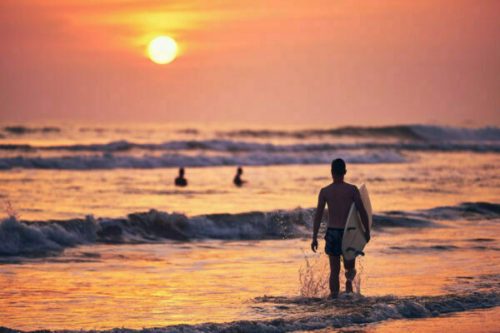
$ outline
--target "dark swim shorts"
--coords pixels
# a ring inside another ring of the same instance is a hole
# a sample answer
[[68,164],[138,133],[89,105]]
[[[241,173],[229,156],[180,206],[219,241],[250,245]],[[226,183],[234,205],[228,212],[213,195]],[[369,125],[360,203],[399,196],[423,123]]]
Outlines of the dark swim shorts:
[[330,228],[328,228],[326,232],[325,239],[326,242],[325,249],[326,254],[336,256],[340,256],[342,253],[342,238],[343,240],[344,229]]

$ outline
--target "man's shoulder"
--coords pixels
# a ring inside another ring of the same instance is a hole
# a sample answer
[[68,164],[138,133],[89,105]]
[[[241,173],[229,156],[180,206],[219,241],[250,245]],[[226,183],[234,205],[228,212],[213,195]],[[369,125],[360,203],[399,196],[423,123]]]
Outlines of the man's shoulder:
[[355,192],[359,191],[358,190],[358,187],[355,185],[350,183],[344,182],[342,188],[343,188],[342,191]]
[[344,182],[340,185],[340,186],[334,183],[331,183],[321,188],[321,191],[328,191],[338,187],[341,188],[341,187],[348,188],[354,190],[358,190],[358,187],[355,185],[350,183]]
[[331,183],[327,185],[323,187],[322,187],[320,191],[323,192],[328,191],[332,188],[333,184],[334,183]]
[[319,196],[323,197],[327,196],[327,195],[329,191],[328,192],[329,185],[322,187],[319,192]]
[[358,191],[358,187],[355,185],[350,183],[344,182],[344,183],[348,188],[354,192],[357,192]]

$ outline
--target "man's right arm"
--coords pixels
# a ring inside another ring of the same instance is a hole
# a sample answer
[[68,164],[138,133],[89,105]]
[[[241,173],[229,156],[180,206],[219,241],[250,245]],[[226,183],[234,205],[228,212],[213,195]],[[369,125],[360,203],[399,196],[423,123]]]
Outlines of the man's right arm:
[[321,190],[318,197],[318,201],[317,208],[315,214],[313,228],[313,239],[311,245],[311,249],[315,252],[316,252],[318,245],[317,241],[317,237],[319,230],[324,211],[325,205],[326,205],[326,201],[323,194],[323,191]]

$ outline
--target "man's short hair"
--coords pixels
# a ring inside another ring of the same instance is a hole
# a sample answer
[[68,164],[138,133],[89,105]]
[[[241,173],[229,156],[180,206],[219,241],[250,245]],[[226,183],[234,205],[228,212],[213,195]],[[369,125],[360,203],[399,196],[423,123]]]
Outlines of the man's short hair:
[[337,158],[339,159],[334,159],[331,164],[331,170],[332,174],[338,176],[342,176],[346,174],[346,165],[343,159]]

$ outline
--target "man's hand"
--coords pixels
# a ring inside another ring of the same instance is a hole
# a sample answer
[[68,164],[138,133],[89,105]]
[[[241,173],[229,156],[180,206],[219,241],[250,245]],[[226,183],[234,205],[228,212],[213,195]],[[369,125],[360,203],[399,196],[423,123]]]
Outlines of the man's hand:
[[316,253],[316,252],[318,248],[318,243],[317,238],[314,237],[311,243],[311,250]]
[[370,232],[368,231],[366,232],[365,233],[365,238],[367,243],[370,241],[371,237]]

